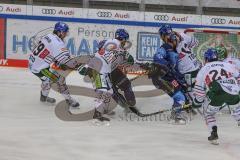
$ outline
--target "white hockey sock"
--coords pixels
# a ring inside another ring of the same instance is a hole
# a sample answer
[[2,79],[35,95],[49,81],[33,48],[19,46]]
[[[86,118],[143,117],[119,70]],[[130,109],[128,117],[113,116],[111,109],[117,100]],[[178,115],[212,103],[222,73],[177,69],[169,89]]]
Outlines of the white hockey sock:
[[51,84],[49,79],[44,80],[46,81],[42,81],[41,87],[41,91],[42,95],[47,97],[49,93],[51,88]]
[[237,107],[233,110],[232,115],[236,121],[240,121],[240,106]]
[[212,127],[215,126],[217,126],[215,116],[213,115],[205,115],[204,117],[207,125],[210,132],[212,131]]
[[97,90],[97,96],[95,100],[94,99],[95,104],[94,104],[96,109],[100,112],[103,113],[108,110],[110,109],[110,105],[112,94],[110,90],[109,91],[105,91]]
[[61,76],[60,76],[57,82],[58,89],[59,93],[63,95],[63,97],[67,100],[72,100],[73,99],[70,95],[68,87],[66,84],[65,78]]

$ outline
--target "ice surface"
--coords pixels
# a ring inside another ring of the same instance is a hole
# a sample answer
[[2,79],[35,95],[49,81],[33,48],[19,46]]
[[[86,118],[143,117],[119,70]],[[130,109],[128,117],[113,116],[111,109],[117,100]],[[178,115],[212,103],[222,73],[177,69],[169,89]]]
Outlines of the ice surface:
[[[220,146],[213,146],[207,142],[208,132],[204,122],[200,116],[195,117],[188,125],[182,126],[171,125],[164,121],[147,121],[122,119],[122,108],[116,108],[117,115],[114,116],[110,126],[93,126],[91,121],[77,122],[66,122],[58,119],[55,115],[54,110],[55,106],[44,105],[39,102],[40,80],[25,69],[7,68],[0,68],[0,160],[125,160],[123,159],[132,160],[240,160],[240,129],[229,115],[221,115],[218,117],[220,142]],[[171,106],[171,100],[165,95],[161,96],[148,98],[137,98],[137,105],[142,111],[147,112],[155,111],[162,108]],[[77,73],[72,73],[67,80],[67,84],[83,85],[82,78]],[[94,99],[81,96],[75,96],[82,105],[81,111],[85,111],[89,109],[84,107]],[[63,100],[62,96],[52,90],[50,95],[59,101]],[[91,86],[91,84],[84,84],[84,86]]]

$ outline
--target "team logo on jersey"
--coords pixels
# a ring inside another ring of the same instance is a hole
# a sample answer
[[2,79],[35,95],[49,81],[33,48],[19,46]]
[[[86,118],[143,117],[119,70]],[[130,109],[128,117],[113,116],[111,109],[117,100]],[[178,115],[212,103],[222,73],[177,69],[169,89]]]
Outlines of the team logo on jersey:
[[211,18],[211,23],[214,24],[225,24],[226,23],[226,19],[220,18]]

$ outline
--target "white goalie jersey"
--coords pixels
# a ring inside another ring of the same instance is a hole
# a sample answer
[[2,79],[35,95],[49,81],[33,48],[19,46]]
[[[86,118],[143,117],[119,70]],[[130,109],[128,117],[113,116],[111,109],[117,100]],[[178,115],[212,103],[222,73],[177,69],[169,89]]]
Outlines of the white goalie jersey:
[[192,48],[198,45],[198,42],[196,38],[188,35],[184,33],[179,33],[180,37],[180,41],[177,46],[176,49],[179,55],[178,68],[179,72],[183,74],[194,71],[200,68],[201,67],[201,63],[198,60],[195,54],[193,53],[192,52]]
[[38,44],[38,45],[32,52],[32,53],[29,58],[29,69],[34,73],[39,73],[42,69],[49,68],[52,63],[56,63],[57,65],[62,64],[63,64],[69,60],[71,58],[68,49],[66,48],[64,43],[57,35],[53,34],[49,34],[45,36],[44,36]]

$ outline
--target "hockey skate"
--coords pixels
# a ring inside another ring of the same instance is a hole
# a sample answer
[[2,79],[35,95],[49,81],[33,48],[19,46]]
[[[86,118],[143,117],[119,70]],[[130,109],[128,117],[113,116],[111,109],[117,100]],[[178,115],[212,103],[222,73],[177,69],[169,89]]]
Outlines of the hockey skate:
[[80,104],[76,101],[72,99],[67,99],[66,102],[70,107],[75,108],[79,108]]
[[93,117],[94,120],[93,121],[94,124],[98,126],[103,125],[109,126],[110,125],[109,121],[111,120],[109,118],[102,116],[102,113],[98,111],[96,110],[98,109],[95,109]]
[[237,124],[240,128],[240,120],[239,121],[238,119]]
[[46,96],[43,95],[41,91],[40,101],[42,102],[46,102],[52,104],[56,103],[56,99]]
[[170,116],[167,117],[169,122],[172,124],[181,125],[185,125],[187,122],[187,118],[185,114],[187,112],[180,110],[182,109],[179,109],[173,108],[171,112]]
[[197,112],[192,108],[192,104],[189,102],[185,102],[187,103],[183,105],[183,109],[188,113],[193,115],[193,116],[197,115]]
[[214,126],[213,125],[211,134],[208,138],[208,142],[209,140],[211,144],[218,145],[219,144],[218,141],[217,127],[218,126]]

